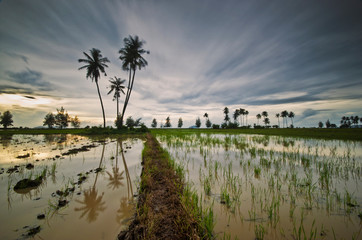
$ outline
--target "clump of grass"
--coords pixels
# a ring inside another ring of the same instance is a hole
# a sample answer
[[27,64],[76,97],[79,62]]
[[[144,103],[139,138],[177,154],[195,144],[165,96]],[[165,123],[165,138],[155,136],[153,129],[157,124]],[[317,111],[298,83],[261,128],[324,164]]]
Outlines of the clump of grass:
[[222,188],[221,193],[221,203],[226,205],[229,208],[231,205],[231,200],[230,195],[227,190],[226,188]]
[[254,230],[255,236],[255,240],[263,240],[266,233],[266,231],[264,227],[262,226],[264,225],[259,224],[257,226],[256,224]]
[[261,169],[260,167],[254,167],[254,175],[257,179],[258,178],[260,177]]

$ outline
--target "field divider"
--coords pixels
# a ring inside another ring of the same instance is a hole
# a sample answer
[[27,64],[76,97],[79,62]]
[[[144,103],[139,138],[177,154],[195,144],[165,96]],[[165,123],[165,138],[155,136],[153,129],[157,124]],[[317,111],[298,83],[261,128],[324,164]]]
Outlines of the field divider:
[[166,151],[162,149],[159,143],[153,135],[148,133],[142,154],[142,169],[136,213],[134,218],[127,230],[120,232],[117,239],[208,239],[212,238],[213,219],[212,213],[210,218],[210,213],[204,210],[203,211],[197,195],[185,182],[184,173],[182,166],[175,163]]

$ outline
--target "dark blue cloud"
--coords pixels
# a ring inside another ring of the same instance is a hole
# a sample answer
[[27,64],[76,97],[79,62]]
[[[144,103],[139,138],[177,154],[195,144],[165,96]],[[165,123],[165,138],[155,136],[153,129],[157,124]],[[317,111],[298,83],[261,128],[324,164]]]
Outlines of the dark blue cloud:
[[43,85],[44,83],[42,80],[43,75],[41,72],[30,70],[32,69],[26,68],[28,69],[20,72],[16,72],[8,71],[7,74],[11,81],[18,83],[22,83],[34,85]]

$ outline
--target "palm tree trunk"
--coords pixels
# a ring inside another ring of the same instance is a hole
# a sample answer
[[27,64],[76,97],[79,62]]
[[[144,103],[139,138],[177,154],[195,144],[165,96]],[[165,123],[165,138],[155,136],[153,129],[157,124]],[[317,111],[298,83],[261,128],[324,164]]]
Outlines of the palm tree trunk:
[[[127,91],[126,100],[125,98],[124,106],[122,112],[121,121],[121,125],[123,125],[123,117],[125,113],[129,100],[132,90],[134,82],[135,75],[136,69],[134,68],[133,70],[132,81],[129,81],[129,87]],[[131,71],[130,69],[130,73],[129,77],[131,77]],[[131,86],[130,84],[131,82]]]
[[100,101],[102,110],[104,126],[105,129],[106,125],[105,116],[104,108],[100,92],[98,84],[98,80],[96,77],[95,82],[97,87],[97,91],[99,96]]
[[117,109],[116,120],[118,118],[119,112],[119,99],[117,94],[117,100],[116,98],[117,104]]
[[129,74],[129,79],[128,84],[127,91],[124,104],[123,107],[121,117],[121,126],[123,126],[123,123],[124,115],[127,105],[127,100],[130,93],[128,92],[130,92],[131,76],[131,69],[130,67]]

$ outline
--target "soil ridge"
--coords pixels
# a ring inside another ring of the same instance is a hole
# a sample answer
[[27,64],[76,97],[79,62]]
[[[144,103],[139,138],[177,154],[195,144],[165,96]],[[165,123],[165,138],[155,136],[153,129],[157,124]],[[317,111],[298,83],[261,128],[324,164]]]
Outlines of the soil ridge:
[[180,176],[178,176],[170,163],[168,154],[162,149],[155,137],[148,133],[146,136],[146,141],[142,156],[142,163],[143,167],[141,175],[140,192],[138,197],[137,210],[134,219],[127,230],[122,232],[118,235],[118,239],[200,239],[197,222],[194,218],[183,205],[181,199],[184,183]]

